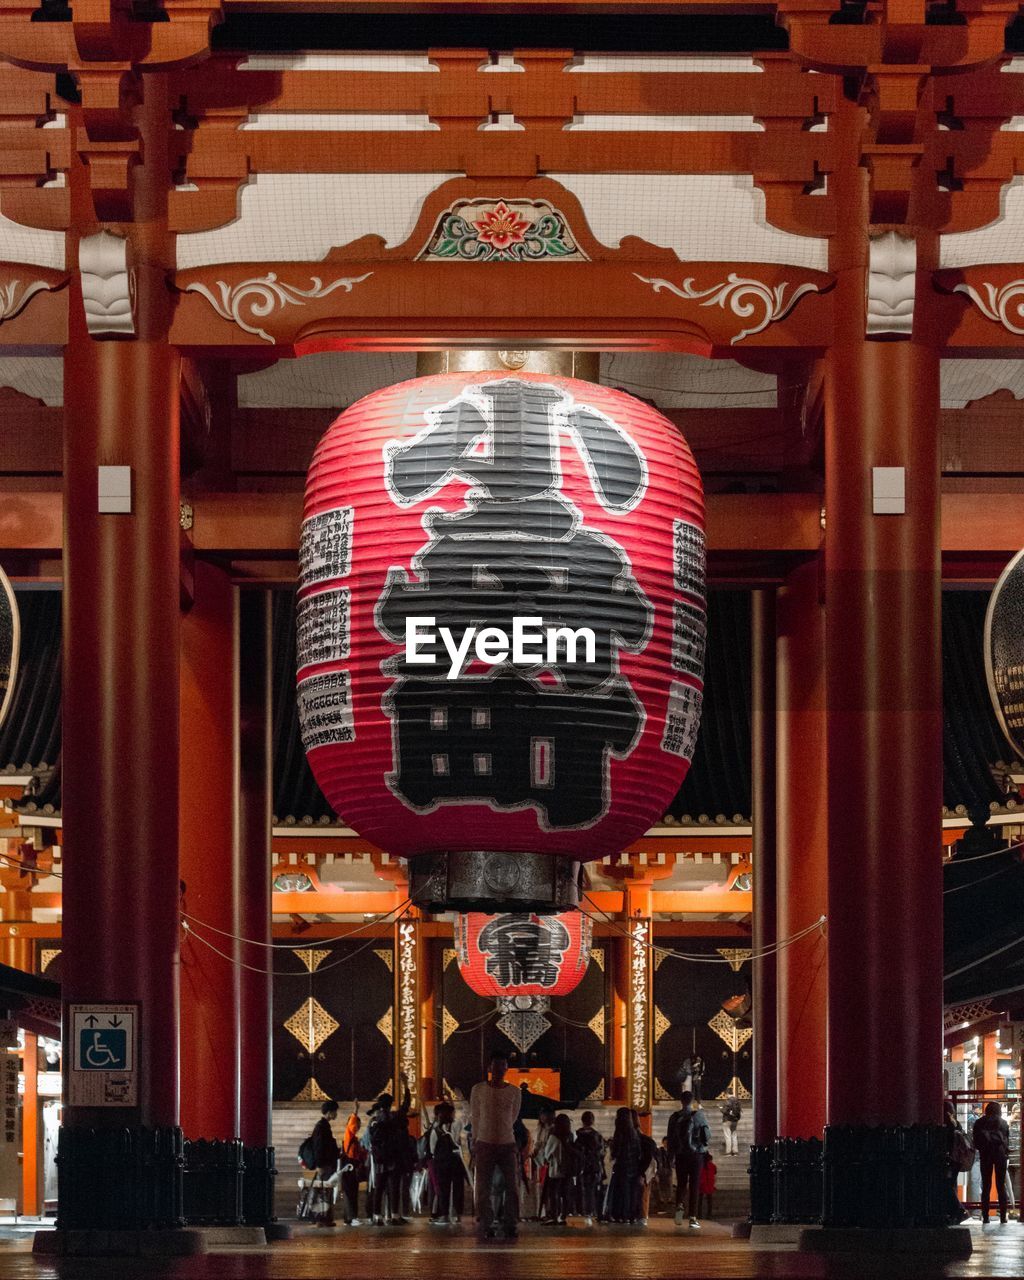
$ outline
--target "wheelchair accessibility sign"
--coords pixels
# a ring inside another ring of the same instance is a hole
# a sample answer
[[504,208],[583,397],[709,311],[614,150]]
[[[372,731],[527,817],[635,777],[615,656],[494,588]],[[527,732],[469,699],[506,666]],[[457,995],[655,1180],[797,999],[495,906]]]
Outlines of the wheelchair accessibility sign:
[[137,1080],[136,1067],[139,1006],[133,1004],[74,1005],[69,1008],[73,1052],[68,1104],[74,1106],[129,1107],[137,1105]]

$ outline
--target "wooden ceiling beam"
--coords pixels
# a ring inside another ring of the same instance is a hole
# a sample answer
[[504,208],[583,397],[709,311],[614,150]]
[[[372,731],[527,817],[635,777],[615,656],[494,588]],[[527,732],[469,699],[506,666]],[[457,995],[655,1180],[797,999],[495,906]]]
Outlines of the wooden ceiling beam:
[[[707,501],[707,526],[709,553],[723,555],[743,553],[808,555],[817,551],[821,543],[821,497],[813,493],[708,494]],[[303,500],[302,492],[270,493],[220,493],[197,494],[192,498],[195,514],[193,537],[196,554],[291,560],[296,555]],[[946,492],[942,498],[942,551],[953,555],[980,554],[1007,559],[1024,545],[1024,503],[1017,492]],[[61,493],[55,492],[7,492],[0,507],[0,551],[57,554],[62,538]]]
[[185,98],[186,114],[202,117],[207,112],[225,113],[242,107],[253,112],[423,113],[443,119],[482,119],[492,112],[510,113],[529,118],[568,119],[577,113],[659,115],[752,115],[757,117],[803,119],[833,108],[838,91],[838,77],[810,77],[791,64],[774,68],[768,73],[622,73],[566,72],[560,64],[513,74],[484,75],[473,65],[421,75],[366,71],[234,71],[235,59],[219,58],[199,69],[176,76],[173,91]]
[[[533,175],[540,173],[645,173],[698,175],[771,172],[775,181],[809,181],[816,171],[830,171],[833,146],[830,134],[789,130],[783,148],[774,132],[566,132],[562,128],[534,125],[521,132],[486,132],[453,127],[436,131],[292,131],[226,130],[200,126],[194,133],[186,160],[186,179],[193,182],[258,173],[333,173],[428,172],[465,173],[470,176]],[[187,201],[188,192],[178,192],[182,204]]]

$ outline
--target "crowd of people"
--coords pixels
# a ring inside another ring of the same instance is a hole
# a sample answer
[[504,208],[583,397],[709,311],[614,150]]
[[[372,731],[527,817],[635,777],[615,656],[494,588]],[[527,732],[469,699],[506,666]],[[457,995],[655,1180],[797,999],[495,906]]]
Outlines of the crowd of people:
[[[651,1213],[671,1214],[677,1226],[699,1232],[702,1213],[711,1214],[716,1174],[708,1119],[699,1099],[685,1086],[660,1145],[646,1131],[636,1110],[618,1107],[610,1140],[597,1129],[593,1111],[583,1111],[576,1125],[570,1115],[544,1103],[532,1131],[520,1115],[525,1092],[506,1080],[508,1059],[496,1053],[491,1060],[487,1079],[472,1087],[467,1109],[446,1098],[423,1117],[422,1133],[414,1139],[409,1127],[410,1091],[404,1076],[402,1101],[382,1093],[363,1121],[358,1102],[348,1118],[340,1145],[332,1127],[338,1116],[338,1103],[325,1102],[319,1122],[300,1150],[300,1160],[315,1176],[303,1180],[300,1214],[324,1226],[345,1226],[403,1225],[413,1213],[428,1215],[432,1226],[458,1226],[469,1208],[480,1236],[515,1238],[522,1220],[558,1228],[577,1218],[586,1228],[600,1222],[645,1227]],[[735,1133],[740,1115],[739,1103],[731,1098],[721,1107],[727,1155],[737,1150]],[[360,1212],[361,1186],[365,1183],[365,1215]]]

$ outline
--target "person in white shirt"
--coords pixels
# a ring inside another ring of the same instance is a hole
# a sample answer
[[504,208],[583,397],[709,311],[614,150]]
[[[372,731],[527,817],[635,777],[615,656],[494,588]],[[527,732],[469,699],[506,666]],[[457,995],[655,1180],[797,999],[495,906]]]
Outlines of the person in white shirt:
[[505,1237],[516,1238],[519,1213],[517,1170],[517,1151],[513,1126],[518,1118],[521,1104],[521,1092],[517,1086],[504,1082],[509,1060],[502,1054],[496,1053],[491,1056],[488,1080],[474,1085],[470,1097],[470,1106],[475,1172],[475,1208],[480,1238],[485,1238],[493,1232],[492,1182],[495,1169],[499,1169],[505,1185],[503,1221]]

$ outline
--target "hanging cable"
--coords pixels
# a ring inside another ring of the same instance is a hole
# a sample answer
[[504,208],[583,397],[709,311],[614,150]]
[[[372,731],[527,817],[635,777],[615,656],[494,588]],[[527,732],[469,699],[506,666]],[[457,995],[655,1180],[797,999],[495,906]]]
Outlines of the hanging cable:
[[1024,936],[1020,936],[1008,943],[964,965],[958,969],[943,975],[945,982],[975,968],[1015,947],[1021,946],[1024,942]]
[[[265,942],[237,935],[212,925],[185,911],[181,911],[182,916],[197,926],[219,935],[244,944],[283,951],[308,949],[311,941],[289,942]],[[316,938],[315,941],[330,944],[344,941],[351,937],[377,926],[385,921],[387,917],[411,904],[411,899],[407,898],[398,906],[378,915],[343,934]]]
[[[750,959],[755,960],[763,959],[793,944],[817,930],[824,934],[824,927],[828,918],[823,915],[804,929],[759,952],[751,952]],[[732,964],[727,957],[678,952],[671,949],[658,946],[652,942],[644,943],[653,953],[662,955],[668,958],[682,959],[695,963]],[[585,892],[584,897],[599,914],[604,917],[603,921],[583,911],[595,923],[606,923],[616,932],[631,941],[636,942],[635,934],[622,927],[620,923],[599,908]]]
[[[377,938],[371,938],[347,955],[339,957],[328,964],[321,965],[314,971],[301,970],[292,972],[272,969],[264,969],[241,960],[222,951],[190,926],[187,920],[183,918],[181,922],[184,932],[191,938],[201,943],[213,952],[231,964],[265,976],[298,977],[306,979],[317,976],[353,959],[367,950],[377,942]],[[396,923],[407,913],[408,903],[402,905],[400,913],[392,923]]]

